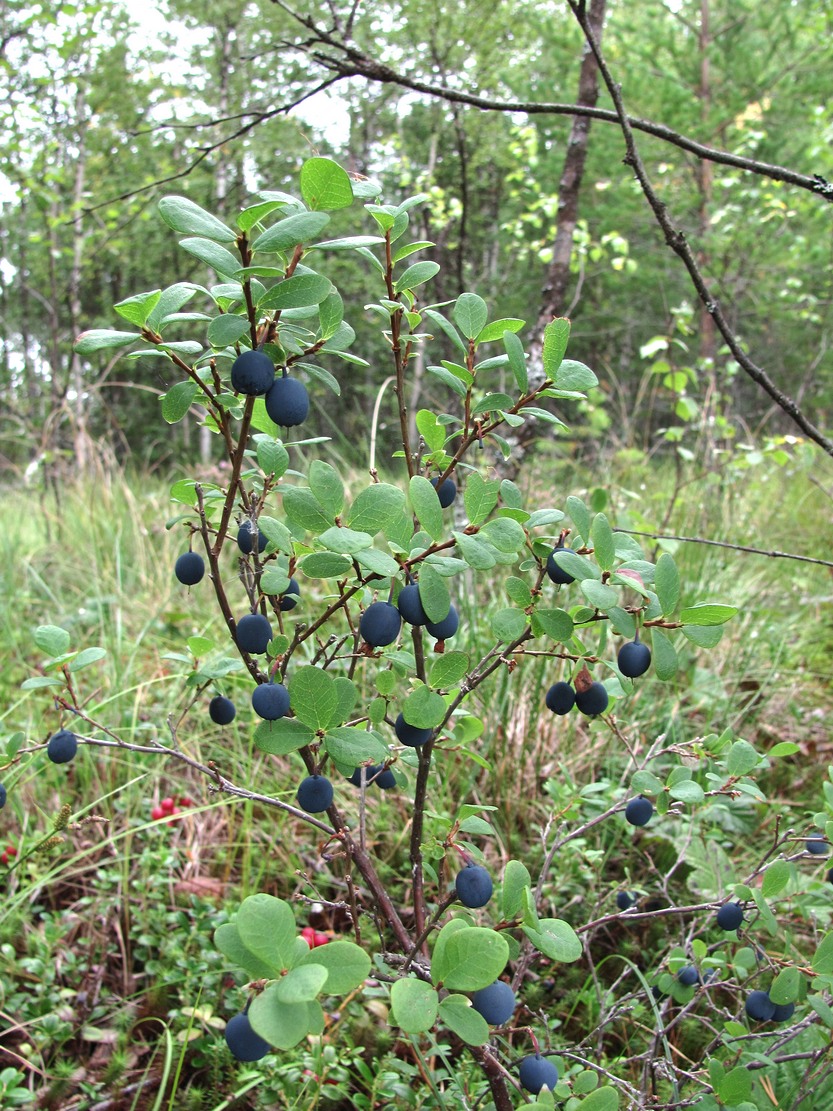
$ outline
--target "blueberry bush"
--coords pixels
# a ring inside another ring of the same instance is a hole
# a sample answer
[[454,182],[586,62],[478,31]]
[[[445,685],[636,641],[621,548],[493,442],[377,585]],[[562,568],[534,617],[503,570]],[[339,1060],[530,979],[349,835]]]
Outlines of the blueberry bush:
[[[9,741],[3,798],[14,798],[16,770],[41,754],[67,765],[113,748],[150,754],[201,774],[206,794],[254,801],[272,813],[276,839],[285,819],[304,829],[321,866],[315,883],[348,925],[338,941],[298,928],[289,875],[217,915],[212,941],[236,981],[225,1026],[228,1052],[274,1077],[325,1044],[343,1094],[368,1063],[356,1061],[348,1030],[368,1004],[416,1067],[399,1098],[424,1088],[419,1106],[519,1107],[598,1111],[627,1107],[803,1107],[829,1066],[833,950],[827,877],[816,874],[833,836],[833,781],[805,830],[776,827],[751,868],[737,863],[731,845],[751,837],[768,800],[762,782],[798,746],[782,741],[765,753],[732,732],[647,737],[628,721],[630,699],[645,681],[672,683],[687,659],[716,647],[736,608],[723,598],[693,597],[669,551],[649,555],[592,502],[566,495],[549,504],[497,473],[519,427],[533,414],[556,436],[564,424],[555,411],[577,410],[598,379],[590,368],[567,356],[570,321],[556,318],[546,328],[541,367],[531,367],[519,338],[525,321],[497,317],[474,291],[443,304],[431,303],[431,243],[408,240],[409,212],[426,198],[383,204],[378,186],[316,156],[301,168],[299,195],[264,190],[231,226],[179,195],[160,201],[160,218],[215,278],[136,294],[114,306],[126,329],[86,331],[75,343],[80,358],[163,358],[177,376],[160,400],[164,422],[195,420],[210,429],[227,469],[175,481],[170,528],[182,539],[174,568],[185,607],[195,591],[213,593],[216,617],[212,635],[190,636],[179,658],[187,670],[180,708],[168,718],[168,739],[140,744],[88,713],[78,673],[98,663],[101,648],[72,649],[68,632],[47,624],[35,631],[42,667],[24,686],[60,709],[47,745]],[[510,700],[526,669],[543,665],[548,679],[537,712],[562,741],[600,745],[596,779],[577,784],[563,767],[542,773],[527,756],[500,793],[483,738],[492,699]],[[398,447],[379,471],[373,447],[365,482],[352,482],[318,451],[317,411],[332,409],[355,371],[392,381]],[[542,793],[550,818],[511,858],[501,843],[501,810],[489,801],[507,793]],[[331,277],[345,252],[367,267],[371,303],[345,306]],[[361,312],[379,321],[391,366],[373,369],[352,349]],[[274,763],[274,782],[245,781],[246,753],[229,753],[233,720]],[[472,792],[438,813],[439,783],[468,764]],[[186,724],[199,715],[220,737],[210,760],[190,750]],[[441,404],[410,412],[412,374],[422,365]],[[384,796],[396,796],[407,815],[404,829],[385,827]],[[174,799],[153,816],[170,821]],[[368,230],[355,235],[357,207]]]

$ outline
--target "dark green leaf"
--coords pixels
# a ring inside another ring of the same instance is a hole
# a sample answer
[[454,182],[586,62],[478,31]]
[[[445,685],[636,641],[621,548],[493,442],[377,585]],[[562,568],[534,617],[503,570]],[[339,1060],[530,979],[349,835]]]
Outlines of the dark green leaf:
[[499,611],[493,615],[490,624],[493,633],[497,640],[507,643],[513,642],[523,635],[527,628],[528,618],[522,611],[508,608]]
[[170,424],[174,424],[183,419],[190,407],[198,391],[198,386],[193,380],[189,379],[177,383],[168,390],[166,394],[160,397],[163,419]]
[[425,686],[418,688],[407,697],[402,707],[402,713],[407,723],[419,729],[432,729],[438,726],[443,720],[446,714],[446,704],[444,698]]
[[440,271],[440,266],[432,261],[418,262],[407,268],[395,283],[396,292],[413,289],[434,277]]
[[495,341],[503,338],[504,333],[512,334],[521,330],[524,326],[526,321],[516,318],[502,318],[486,325],[476,337],[476,341],[478,344]]
[[318,579],[335,579],[343,577],[351,571],[352,563],[348,557],[330,552],[316,552],[302,558],[299,564],[299,568],[306,577]]
[[698,626],[715,626],[722,625],[736,615],[738,609],[732,606],[713,603],[703,603],[681,610],[680,619],[683,624],[690,624]]
[[77,336],[74,346],[76,352],[83,355],[91,355],[101,350],[125,347],[142,337],[138,334],[112,330],[92,329],[81,333]]
[[442,984],[451,991],[475,991],[487,986],[496,980],[505,967],[509,954],[509,948],[505,938],[495,931],[480,927],[468,927],[450,934],[445,945],[444,960],[447,970]]
[[317,236],[330,221],[330,216],[323,212],[301,212],[283,219],[262,233],[254,243],[254,252],[282,252],[309,241]]
[[181,247],[213,269],[222,277],[233,277],[240,268],[240,260],[229,251],[212,240],[203,238],[186,238],[179,243]]
[[672,615],[675,611],[679,602],[681,588],[678,570],[672,556],[665,551],[660,556],[656,564],[654,584],[663,615],[667,617]]
[[300,188],[302,197],[310,209],[331,211],[347,207],[352,204],[354,195],[350,177],[344,169],[331,159],[320,157],[314,157],[305,161],[301,168],[300,179]]
[[321,275],[309,273],[310,274],[297,274],[273,286],[259,302],[258,307],[259,311],[272,310],[282,310],[317,305],[330,295],[333,289],[332,284],[328,279]]
[[485,480],[478,472],[474,471],[467,476],[464,497],[464,502],[467,515],[470,523],[475,526],[479,526],[489,515],[497,504],[500,487],[499,480]]
[[452,319],[459,330],[467,339],[474,339],[482,330],[486,324],[488,317],[488,311],[486,303],[481,297],[472,293],[463,293],[457,298],[452,313]]
[[223,314],[213,320],[209,325],[207,332],[208,341],[214,348],[224,348],[234,344],[249,331],[249,323],[245,317],[231,314]]
[[406,501],[405,495],[398,487],[385,483],[376,483],[361,491],[355,498],[346,515],[346,523],[352,528],[375,536],[379,531],[383,532],[404,513]]
[[407,1033],[416,1034],[426,1032],[433,1026],[437,1018],[439,1003],[439,998],[436,991],[430,984],[412,977],[408,977],[394,982],[391,989],[391,1000],[393,1011],[390,1021]]
[[355,767],[367,761],[382,762],[389,756],[388,747],[378,733],[369,731],[363,727],[345,726],[341,725],[327,730],[325,741],[326,750],[338,764]]
[[430,686],[436,689],[447,689],[455,685],[466,675],[470,662],[469,657],[466,653],[451,651],[436,658],[431,667],[429,678]]
[[524,932],[535,947],[547,957],[565,963],[572,963],[582,956],[582,943],[573,929],[566,921],[548,918],[539,920],[537,928],[523,926]]
[[568,344],[570,332],[570,321],[565,318],[558,318],[545,325],[542,357],[544,372],[548,379],[555,381],[562,388],[576,388],[561,386],[558,380],[558,373]]
[[219,243],[235,243],[237,234],[210,213],[204,210],[187,198],[179,196],[166,196],[160,200],[158,206],[160,214],[167,225],[177,232],[200,236]]
[[304,666],[293,672],[288,685],[292,710],[301,721],[313,730],[325,729],[334,723],[338,704],[338,698],[333,679],[329,674],[320,668],[312,666]]
[[422,528],[430,535],[433,540],[438,540],[442,537],[444,529],[442,509],[436,490],[429,480],[420,475],[415,475],[410,479],[409,488],[409,495],[412,507]]
[[284,755],[297,750],[311,743],[314,738],[313,731],[296,718],[285,717],[274,721],[261,721],[256,728],[254,734],[254,741],[257,748],[264,752],[276,755]]
[[442,1022],[465,1043],[474,1046],[484,1045],[489,1039],[490,1031],[485,1019],[473,1008],[471,1000],[461,994],[450,994],[439,1003],[439,1016]]
[[651,634],[652,661],[657,677],[664,681],[668,681],[676,675],[678,668],[678,658],[675,648],[666,634],[656,627],[652,627]]
[[118,303],[113,306],[116,312],[130,323],[138,327],[142,327],[160,299],[161,293],[160,289],[135,295]]
[[594,559],[602,571],[609,571],[613,566],[615,557],[614,536],[606,516],[602,513],[598,513],[593,520],[591,527],[591,539],[594,550]]

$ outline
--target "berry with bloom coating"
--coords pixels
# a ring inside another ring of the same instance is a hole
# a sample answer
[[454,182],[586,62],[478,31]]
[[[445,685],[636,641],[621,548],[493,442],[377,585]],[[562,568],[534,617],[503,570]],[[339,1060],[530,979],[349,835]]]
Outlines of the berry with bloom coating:
[[559,543],[553,550],[548,557],[546,566],[546,570],[549,577],[554,583],[562,585],[569,584],[575,581],[574,577],[560,567],[555,561],[554,556],[560,552],[571,552],[573,550]]
[[409,747],[419,747],[424,744],[432,737],[433,729],[420,729],[406,722],[401,712],[396,719],[395,728],[395,733],[400,742]]
[[641,795],[628,802],[625,811],[625,818],[631,825],[638,826],[645,826],[649,821],[653,814],[653,805],[648,799]]
[[538,1094],[545,1086],[552,1092],[558,1081],[558,1070],[553,1063],[539,1054],[525,1058],[521,1063],[519,1070],[519,1077],[522,1087],[534,1094]]
[[826,855],[829,851],[829,844],[825,839],[817,838],[811,838],[806,841],[805,846],[805,850],[814,855]]
[[629,678],[637,678],[646,673],[651,663],[651,651],[645,644],[638,640],[634,640],[623,645],[618,652],[617,663],[622,675]]
[[403,620],[414,626],[422,626],[426,624],[428,619],[421,602],[418,584],[409,584],[400,591],[397,600],[397,607]]
[[382,790],[389,790],[396,787],[396,779],[394,774],[390,767],[382,767],[374,779],[374,783]]
[[229,1049],[238,1060],[245,1061],[258,1061],[270,1052],[272,1047],[252,1029],[247,1013],[243,1012],[233,1017],[227,1024],[225,1032],[225,1039]]
[[0,784],[0,810],[5,806],[7,799],[7,791],[6,787],[2,784]]
[[319,775],[312,775],[305,778],[299,786],[297,793],[298,804],[302,809],[311,814],[323,812],[332,804],[334,793],[333,786],[327,778]]
[[775,1012],[775,1005],[770,998],[768,992],[760,990],[755,990],[750,993],[745,1002],[745,1009],[748,1016],[755,1021],[769,1021],[773,1019]]
[[458,898],[463,905],[472,909],[484,906],[490,900],[493,890],[493,884],[489,872],[482,866],[471,863],[463,868],[456,876],[455,887]]
[[472,1006],[484,1019],[489,1025],[500,1026],[504,1025],[513,1015],[516,1003],[515,995],[510,985],[501,980],[475,992],[472,998]]
[[458,630],[459,624],[459,618],[455,607],[452,605],[447,616],[441,621],[436,623],[426,622],[426,629],[430,635],[439,641],[444,641],[453,637]]
[[292,427],[301,424],[307,417],[309,410],[309,398],[305,385],[297,379],[286,375],[275,379],[265,398],[265,406],[270,419],[276,424],[282,427]]
[[795,1011],[795,1003],[791,1003],[780,1005],[775,1005],[772,1021],[780,1023],[789,1021]]
[[677,976],[678,981],[684,986],[695,986],[700,980],[700,974],[698,969],[692,965],[683,967],[678,973]]
[[272,638],[272,628],[266,617],[258,613],[244,615],[237,623],[236,630],[237,643],[240,649],[251,654],[260,654],[265,652],[268,644]]
[[441,507],[446,508],[450,506],[456,497],[457,489],[455,482],[450,478],[446,479],[439,487],[438,484],[439,479],[435,477],[430,481],[435,488]]
[[233,721],[236,715],[236,708],[231,700],[223,696],[217,695],[209,702],[209,715],[212,721],[219,725],[228,725]]
[[300,590],[298,582],[294,577],[290,577],[289,584],[281,596],[279,607],[282,612],[287,612],[295,608],[300,599]]
[[[252,524],[251,520],[245,520],[239,529],[237,536],[237,543],[241,552],[248,555],[252,552],[254,544],[254,534],[255,530]],[[262,553],[267,546],[268,540],[265,534],[258,527],[257,532],[258,542],[258,553]]]
[[176,579],[184,585],[195,585],[201,581],[205,573],[205,566],[203,558],[196,552],[189,551],[179,556],[176,561],[174,570]]
[[616,896],[616,905],[620,910],[625,911],[635,904],[637,900],[635,896],[628,892],[624,891],[619,891]]
[[251,702],[254,710],[263,720],[273,721],[284,717],[290,708],[290,698],[288,690],[282,683],[261,683],[252,691]]
[[231,371],[231,380],[232,388],[237,392],[252,396],[257,396],[265,394],[275,381],[275,368],[271,359],[262,350],[246,350],[233,363]]
[[743,921],[743,909],[740,903],[735,902],[726,904],[719,909],[716,916],[717,925],[722,929],[726,931],[734,931],[738,929]]
[[608,705],[609,699],[608,693],[602,682],[594,681],[585,691],[576,691],[575,704],[577,709],[586,716],[596,716],[604,712]]
[[568,714],[576,703],[576,691],[570,683],[563,681],[559,681],[551,686],[547,692],[545,702],[548,709],[555,714],[562,716]]
[[77,752],[77,737],[70,731],[62,728],[50,738],[47,747],[47,756],[53,763],[61,764],[70,762],[75,756]]
[[378,601],[370,604],[361,616],[359,627],[360,634],[367,643],[373,647],[383,647],[391,644],[397,639],[401,626],[401,617],[398,608],[387,601]]

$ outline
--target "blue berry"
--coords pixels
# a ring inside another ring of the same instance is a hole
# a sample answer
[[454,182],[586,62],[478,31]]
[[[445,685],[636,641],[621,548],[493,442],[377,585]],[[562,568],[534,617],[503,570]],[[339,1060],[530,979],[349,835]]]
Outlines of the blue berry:
[[289,584],[283,593],[280,600],[279,607],[282,612],[287,612],[294,609],[300,599],[300,591],[298,582],[295,578],[290,577]]
[[499,980],[486,987],[475,992],[472,998],[472,1006],[484,1019],[489,1025],[503,1026],[513,1015],[516,1003],[515,995],[509,984]]
[[628,802],[625,811],[625,817],[629,824],[636,826],[646,826],[653,814],[653,805],[648,799],[641,795]]
[[806,851],[814,855],[827,855],[829,852],[829,844],[825,839],[819,838],[811,838],[806,841],[805,846]]
[[197,553],[189,551],[180,555],[176,561],[174,571],[176,579],[184,585],[195,585],[201,581],[205,573],[205,566],[203,558]]
[[436,490],[441,507],[446,508],[450,506],[456,497],[457,489],[455,482],[451,478],[447,478],[439,487],[438,484],[439,479],[435,477],[430,481]]
[[716,917],[717,925],[722,929],[726,931],[735,931],[740,927],[743,921],[743,908],[739,902],[724,904],[718,911]]
[[217,695],[209,702],[209,715],[212,721],[219,725],[229,725],[236,715],[236,709],[232,701],[225,697]]
[[75,756],[77,752],[77,739],[74,733],[65,729],[61,729],[50,738],[47,747],[47,756],[53,763],[61,764],[70,762]]
[[[237,543],[239,548],[243,553],[248,555],[252,552],[254,544],[254,529],[251,520],[246,520],[239,528],[237,536]],[[257,531],[258,542],[258,552],[262,553],[267,546],[268,540],[266,536],[259,528]]]
[[283,684],[271,682],[259,684],[253,691],[251,698],[252,707],[258,715],[265,720],[272,721],[277,720],[285,716],[290,708],[290,698],[288,690]]
[[683,967],[677,975],[678,982],[684,986],[693,986],[700,982],[700,974],[698,969],[692,965]]
[[409,584],[400,591],[397,600],[397,607],[403,620],[414,626],[421,626],[426,624],[428,619],[421,602],[418,584]]
[[493,890],[493,884],[489,872],[482,866],[470,863],[459,872],[456,878],[455,887],[458,898],[463,905],[470,908],[478,908],[483,906],[490,900]]
[[604,712],[608,705],[609,699],[608,693],[602,682],[594,681],[585,691],[576,691],[575,702],[576,708],[583,714],[587,716],[596,716]]
[[549,577],[554,583],[562,585],[569,584],[575,581],[574,577],[560,567],[556,562],[554,557],[557,553],[564,552],[571,552],[573,550],[563,545],[557,545],[550,554],[547,559],[546,570]]
[[619,651],[617,658],[618,668],[622,675],[629,678],[637,678],[646,673],[651,664],[651,651],[645,644],[637,639],[622,646]]
[[755,1021],[769,1021],[773,1019],[776,1009],[767,992],[760,990],[755,990],[750,993],[745,1002],[745,1009],[748,1016]]
[[551,686],[547,692],[545,702],[548,709],[555,714],[562,716],[568,714],[576,703],[576,691],[570,683],[563,681],[559,681]]
[[275,368],[273,362],[262,350],[246,350],[233,363],[231,371],[231,381],[232,387],[236,392],[254,396],[265,394],[275,381]]
[[235,1016],[226,1024],[225,1039],[229,1049],[238,1060],[245,1061],[258,1061],[270,1052],[272,1047],[252,1029],[248,1016],[245,1012]]
[[455,607],[452,605],[447,616],[441,621],[436,623],[426,622],[426,629],[430,635],[439,641],[444,641],[453,637],[458,630],[459,624],[459,618]]
[[396,719],[395,728],[395,733],[400,742],[409,747],[419,747],[424,744],[431,738],[433,730],[429,729],[420,729],[406,722],[401,712]]
[[236,631],[237,644],[242,651],[253,654],[260,654],[265,652],[268,644],[272,637],[272,630],[269,621],[261,614],[247,614],[237,622]]
[[401,617],[397,607],[386,601],[377,601],[368,606],[361,616],[359,627],[360,634],[367,643],[373,647],[383,647],[392,644],[397,638],[401,628]]
[[539,1054],[525,1058],[521,1063],[519,1069],[519,1077],[522,1087],[533,1094],[538,1094],[545,1086],[552,1092],[558,1081],[558,1071],[555,1065]]
[[265,406],[270,419],[276,424],[282,427],[292,427],[303,423],[309,413],[309,398],[305,385],[297,379],[287,376],[275,378],[275,381],[265,396]]
[[317,775],[313,775],[305,778],[298,787],[297,798],[299,806],[308,813],[319,813],[325,811],[332,803],[334,795],[333,786],[327,778]]

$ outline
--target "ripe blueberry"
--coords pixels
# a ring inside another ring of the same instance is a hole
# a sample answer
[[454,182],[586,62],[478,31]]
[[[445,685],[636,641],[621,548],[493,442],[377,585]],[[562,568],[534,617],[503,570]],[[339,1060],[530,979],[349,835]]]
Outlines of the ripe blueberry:
[[519,1070],[519,1077],[522,1087],[533,1094],[538,1094],[545,1086],[552,1092],[558,1081],[558,1070],[553,1063],[539,1054],[527,1057],[521,1062]]
[[[240,550],[245,554],[249,554],[253,551],[254,529],[251,520],[245,520],[239,529],[237,536],[237,543]],[[264,532],[257,530],[258,542],[258,553],[263,552],[269,542]]]
[[637,900],[635,895],[625,891],[619,891],[616,896],[616,905],[620,910],[625,911],[635,904]]
[[235,360],[231,370],[231,378],[232,388],[239,393],[256,396],[265,394],[275,381],[275,368],[273,362],[262,350],[246,350]]
[[265,398],[265,404],[268,415],[275,424],[284,427],[292,427],[300,424],[306,419],[309,409],[309,398],[305,385],[297,379],[287,376],[283,376],[275,379]]
[[717,925],[722,929],[726,931],[735,931],[740,927],[743,921],[743,908],[739,902],[724,904],[718,911],[716,917]]
[[383,647],[391,644],[397,639],[401,626],[401,617],[397,607],[388,602],[378,601],[370,604],[361,616],[359,627],[360,634],[367,643],[373,647]]
[[817,838],[811,838],[806,841],[805,846],[806,851],[814,855],[826,855],[829,851],[829,844],[825,839]]
[[683,967],[677,975],[678,982],[684,986],[693,986],[700,982],[700,974],[698,969],[692,965]]
[[651,663],[651,651],[644,643],[638,640],[634,640],[623,645],[618,652],[617,661],[619,670],[623,676],[630,678],[637,678],[646,673]]
[[774,1006],[774,1012],[771,1020],[779,1023],[789,1021],[795,1011],[795,1003],[787,1003],[789,1004],[777,1005]]
[[7,791],[6,787],[2,784],[0,784],[0,810],[5,806],[7,799]]
[[447,616],[441,621],[437,623],[426,622],[426,629],[430,635],[439,641],[444,641],[453,637],[458,630],[459,624],[459,618],[455,607],[452,605]]
[[641,795],[628,802],[625,811],[625,818],[631,825],[638,826],[645,826],[649,821],[653,814],[653,805],[648,799]]
[[449,477],[438,487],[439,478],[435,477],[430,481],[435,488],[441,507],[446,508],[450,506],[456,497],[457,489],[455,482]]
[[457,896],[463,905],[470,908],[478,908],[483,906],[490,900],[493,890],[493,884],[489,872],[482,866],[471,863],[463,868],[457,875],[455,885]]
[[290,577],[289,584],[281,596],[279,607],[282,612],[287,612],[294,609],[300,599],[300,591],[298,582],[295,578]]
[[609,699],[608,693],[602,682],[594,681],[585,691],[576,691],[575,704],[580,712],[587,716],[595,716],[604,712],[608,705]]
[[397,599],[397,607],[403,620],[414,626],[421,626],[426,624],[428,620],[421,602],[418,584],[408,584],[400,592]]
[[77,739],[74,733],[65,729],[61,729],[50,738],[47,747],[47,756],[54,763],[59,764],[68,763],[75,757],[77,750]]
[[770,998],[768,992],[760,990],[755,990],[750,993],[745,1002],[745,1009],[748,1016],[755,1021],[769,1021],[773,1019],[775,1012],[775,1005]]
[[548,557],[546,567],[547,573],[553,583],[560,584],[568,584],[575,581],[574,577],[566,571],[559,567],[554,558],[555,555],[560,552],[571,552],[573,550],[559,543],[553,550]]
[[285,716],[290,707],[290,697],[287,688],[281,683],[268,682],[260,684],[253,690],[251,698],[252,707],[258,715],[265,720],[272,721],[277,720]]
[[327,778],[319,775],[313,775],[305,778],[298,787],[297,798],[299,806],[307,812],[312,814],[323,812],[332,804],[334,793],[333,786]]
[[201,581],[204,576],[205,570],[204,560],[198,553],[189,551],[180,555],[176,561],[174,571],[176,579],[184,585],[195,585]]
[[258,1061],[270,1052],[272,1047],[252,1029],[247,1013],[243,1012],[230,1019],[226,1026],[225,1039],[229,1049],[238,1060],[245,1061]]
[[484,1019],[490,1025],[501,1026],[508,1022],[514,1012],[516,1002],[515,995],[509,984],[499,980],[486,987],[475,992],[472,998],[472,1006]]
[[420,729],[406,722],[401,712],[396,719],[395,728],[396,735],[400,742],[409,747],[419,747],[424,744],[431,738],[433,730],[429,729]]
[[269,621],[261,614],[255,613],[246,615],[237,622],[236,631],[237,642],[240,649],[248,653],[257,654],[263,653],[272,637],[272,630]]
[[396,779],[392,770],[388,767],[383,767],[375,777],[374,782],[381,790],[388,790],[396,787]]
[[571,711],[576,701],[576,691],[570,683],[563,681],[559,681],[551,686],[547,692],[545,700],[547,708],[555,714],[563,716]]
[[227,725],[231,723],[236,715],[236,708],[231,700],[221,695],[217,695],[209,702],[209,715],[212,721],[219,725]]

